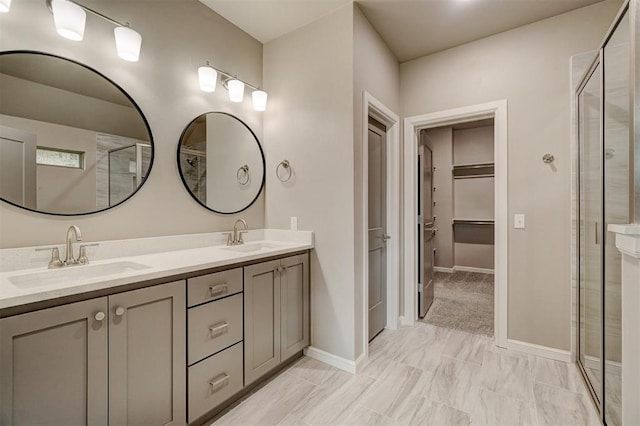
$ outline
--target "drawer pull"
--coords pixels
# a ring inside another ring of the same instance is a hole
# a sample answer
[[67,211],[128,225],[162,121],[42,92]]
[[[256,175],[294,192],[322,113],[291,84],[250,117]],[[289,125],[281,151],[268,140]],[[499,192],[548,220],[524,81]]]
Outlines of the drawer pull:
[[225,385],[228,384],[229,376],[228,374],[224,373],[223,373],[219,376],[218,376],[210,381],[209,380],[210,389],[212,393],[216,392],[220,387]]
[[211,297],[228,292],[228,285],[226,282],[221,284],[209,286],[210,295]]
[[218,324],[209,327],[211,337],[227,332],[229,324],[227,322],[223,322]]

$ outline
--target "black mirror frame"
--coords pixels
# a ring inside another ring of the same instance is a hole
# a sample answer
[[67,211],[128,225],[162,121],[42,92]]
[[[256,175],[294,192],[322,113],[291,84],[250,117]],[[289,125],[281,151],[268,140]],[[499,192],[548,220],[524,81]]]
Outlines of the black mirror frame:
[[19,208],[36,213],[55,216],[63,216],[68,217],[79,216],[83,216],[101,213],[121,205],[133,197],[146,183],[151,173],[155,159],[155,146],[152,132],[146,117],[138,105],[133,99],[122,87],[100,72],[89,66],[72,59],[57,55],[39,51],[25,50],[13,50],[9,51],[4,51],[0,52],[0,56],[11,54],[31,54],[52,57],[67,61],[80,66],[88,70],[93,72],[110,83],[121,92],[128,99],[139,114],[147,130],[149,137],[149,142],[152,147],[151,157],[148,169],[144,181],[127,197],[118,203],[105,208],[89,212],[79,213],[57,213],[45,212],[22,206],[4,199],[0,196],[0,201]]
[[[201,114],[193,119],[186,125],[181,134],[178,143],[176,159],[177,163],[178,171],[184,187],[192,198],[199,204],[206,209],[212,212],[220,214],[229,215],[236,214],[246,210],[254,204],[261,195],[265,185],[266,175],[266,164],[264,152],[261,143],[253,131],[244,121],[232,114],[220,111],[209,111]],[[255,196],[244,208],[231,212],[224,212],[218,211],[208,206],[195,196],[189,187],[185,179],[181,165],[180,158],[182,142],[186,132],[189,128],[196,120],[205,115],[214,113],[228,116],[240,122],[252,135],[259,149],[262,161],[263,169],[263,175],[261,181],[260,187]]]

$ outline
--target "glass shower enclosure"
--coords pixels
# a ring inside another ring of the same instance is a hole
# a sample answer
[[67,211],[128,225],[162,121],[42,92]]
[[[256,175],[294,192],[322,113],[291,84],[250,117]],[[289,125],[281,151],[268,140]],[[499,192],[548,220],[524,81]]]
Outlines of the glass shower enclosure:
[[634,168],[633,162],[634,142],[633,115],[634,107],[632,78],[636,78],[632,63],[634,59],[631,25],[637,25],[634,19],[630,19],[630,2],[635,8],[637,0],[626,1],[592,63],[579,84],[575,96],[578,140],[576,250],[577,291],[576,300],[576,354],[578,367],[584,378],[605,425],[622,425],[621,401],[622,397],[621,373],[623,360],[621,356],[622,337],[621,292],[621,255],[615,245],[615,236],[607,231],[608,224],[626,224],[634,221]]
[[149,169],[150,162],[152,157],[152,148],[150,144],[137,143],[128,146],[116,148],[108,151],[108,163],[109,205],[111,206],[119,203],[129,197],[143,182]]

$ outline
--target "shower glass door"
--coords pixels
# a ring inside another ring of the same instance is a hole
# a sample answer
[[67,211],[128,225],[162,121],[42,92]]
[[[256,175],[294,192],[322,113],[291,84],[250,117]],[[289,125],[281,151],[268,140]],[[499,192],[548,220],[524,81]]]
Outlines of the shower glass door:
[[579,292],[579,322],[578,326],[579,362],[581,368],[588,378],[598,406],[602,407],[603,395],[602,330],[602,307],[603,270],[602,266],[603,248],[603,183],[601,114],[602,110],[601,83],[602,70],[598,61],[592,69],[591,75],[578,93],[578,113],[579,123],[578,130],[580,157],[579,178]]

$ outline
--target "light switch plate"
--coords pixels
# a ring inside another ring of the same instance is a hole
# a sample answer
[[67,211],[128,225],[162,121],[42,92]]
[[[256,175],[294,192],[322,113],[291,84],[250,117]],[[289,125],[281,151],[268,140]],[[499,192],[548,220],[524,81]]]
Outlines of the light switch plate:
[[290,229],[296,231],[298,230],[298,218],[296,217],[291,217],[290,220]]
[[523,214],[515,214],[514,217],[514,228],[517,229],[525,229],[525,215]]

